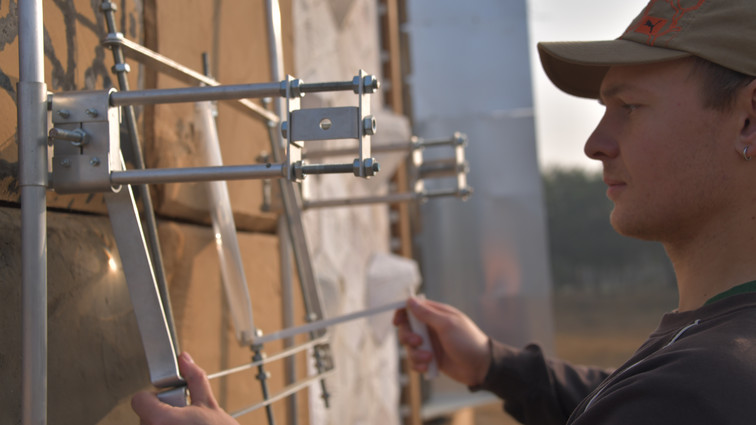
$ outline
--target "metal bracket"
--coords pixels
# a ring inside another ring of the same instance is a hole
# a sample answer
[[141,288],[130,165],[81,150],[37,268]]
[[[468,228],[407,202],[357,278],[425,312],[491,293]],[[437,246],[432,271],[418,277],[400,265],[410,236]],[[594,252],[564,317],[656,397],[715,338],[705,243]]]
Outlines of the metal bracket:
[[55,127],[50,130],[48,139],[54,148],[52,184],[56,191],[60,193],[93,192],[112,192],[120,190],[111,184],[109,173],[123,169],[120,162],[119,109],[109,105],[109,96],[115,89],[108,91],[65,92],[52,96],[52,120]]
[[[351,170],[355,176],[369,178],[379,171],[380,167],[377,161],[371,157],[370,137],[376,133],[376,120],[370,113],[370,96],[380,85],[376,78],[361,71],[353,78],[351,88],[358,97],[358,107],[348,107],[317,108],[302,110],[300,108],[304,85],[301,81],[289,76],[285,82],[287,120],[281,124],[282,135],[287,142],[287,154],[288,178],[293,181],[300,181],[308,174],[318,174],[348,172],[350,165],[340,164],[306,165],[302,160],[303,142],[315,140],[358,139],[358,156],[351,165]],[[321,86],[309,85],[307,92],[325,91],[329,87],[325,84]]]

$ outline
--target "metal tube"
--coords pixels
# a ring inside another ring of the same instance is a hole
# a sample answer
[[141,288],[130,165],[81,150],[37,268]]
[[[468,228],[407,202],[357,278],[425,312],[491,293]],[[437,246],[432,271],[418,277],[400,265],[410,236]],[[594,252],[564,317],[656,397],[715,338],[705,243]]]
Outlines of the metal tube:
[[[304,158],[310,159],[339,156],[347,156],[354,155],[358,148],[356,145],[351,148],[325,149],[304,149],[302,156]],[[411,142],[400,142],[402,143],[397,143],[381,145],[371,145],[371,153],[400,152],[404,152],[412,150],[414,146]]]
[[383,203],[392,204],[390,203],[409,202],[424,198],[422,193],[407,192],[405,193],[398,193],[381,196],[357,198],[347,198],[331,199],[308,201],[303,201],[303,209],[322,208],[363,205]]
[[270,178],[280,178],[285,176],[284,164],[256,164],[254,165],[199,167],[193,167],[170,169],[153,169],[120,171],[111,173],[111,181],[112,185],[135,184],[149,184],[227,180],[257,179]]
[[[146,104],[157,104],[204,101],[272,97],[285,96],[285,89],[279,81],[269,83],[263,83],[232,85],[226,85],[165,89],[154,89],[125,92],[116,92],[111,94],[110,101],[111,105],[116,106]],[[298,89],[303,93],[322,91],[329,91],[344,90],[345,82],[327,82],[311,84],[301,84]],[[349,82],[350,88],[353,83]]]
[[[420,139],[416,142],[411,141],[407,142],[402,142],[371,146],[371,153],[398,152],[402,152],[429,147],[448,146],[456,146],[459,142],[459,138],[454,137],[450,139],[430,140]],[[307,149],[303,151],[302,156],[304,158],[311,159],[338,156],[346,156],[354,154],[358,146],[350,148],[324,149]]]
[[22,339],[22,423],[28,425],[43,425],[47,423],[47,259],[46,218],[47,156],[46,134],[47,112],[47,92],[44,80],[43,33],[43,8],[41,0],[27,0],[18,3],[19,69],[18,99],[19,179],[22,219],[21,228],[23,334]]
[[251,98],[259,98],[281,96],[281,83],[269,83],[246,84],[236,85],[224,85],[200,87],[195,87],[164,89],[154,89],[124,92],[115,92],[110,95],[110,105],[116,106],[145,104],[157,104],[206,101]]
[[314,321],[310,323],[292,328],[286,329],[266,335],[256,339],[257,343],[261,344],[301,334],[321,330],[340,323],[374,315],[385,312],[400,309],[406,305],[406,301],[402,300],[369,309],[359,311],[332,318],[322,320]]
[[465,168],[465,164],[458,164],[455,158],[445,158],[443,159],[439,159],[423,162],[418,169],[419,176],[421,179],[432,178],[451,177],[455,177],[460,171],[464,172]]
[[[124,38],[122,34],[114,33],[110,33],[103,41],[103,45],[108,46],[119,46],[125,55],[158,71],[191,85],[198,85],[217,86],[221,84],[213,79],[205,76],[182,65],[162,55]],[[241,99],[230,104],[243,112],[249,114],[254,118],[261,118],[269,121],[278,122],[278,116],[265,110],[260,106],[246,99]]]

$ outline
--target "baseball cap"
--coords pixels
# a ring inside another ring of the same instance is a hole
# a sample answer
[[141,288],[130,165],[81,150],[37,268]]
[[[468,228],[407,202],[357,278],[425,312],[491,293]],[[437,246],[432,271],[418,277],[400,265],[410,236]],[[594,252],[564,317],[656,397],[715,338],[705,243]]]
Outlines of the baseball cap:
[[538,44],[538,51],[544,71],[554,84],[565,92],[581,97],[598,98],[600,84],[609,67],[619,65],[649,64],[696,56],[747,75],[756,76],[756,0],[651,0],[620,37],[614,40],[575,42],[542,42]]

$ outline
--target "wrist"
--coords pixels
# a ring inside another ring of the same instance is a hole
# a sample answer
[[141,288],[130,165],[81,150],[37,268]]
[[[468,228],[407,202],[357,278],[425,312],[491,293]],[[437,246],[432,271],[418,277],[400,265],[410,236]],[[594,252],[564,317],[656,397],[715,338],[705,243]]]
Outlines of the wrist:
[[474,384],[469,386],[472,388],[482,386],[485,382],[491,367],[492,361],[493,342],[491,338],[487,336],[486,341],[484,346],[483,353],[479,362],[476,363],[480,365],[477,371]]

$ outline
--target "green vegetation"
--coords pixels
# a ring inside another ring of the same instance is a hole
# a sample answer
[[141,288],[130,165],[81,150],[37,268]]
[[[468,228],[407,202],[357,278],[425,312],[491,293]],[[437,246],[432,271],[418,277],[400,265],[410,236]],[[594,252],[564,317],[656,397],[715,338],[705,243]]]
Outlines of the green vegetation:
[[608,292],[615,292],[633,288],[637,289],[640,285],[671,286],[675,283],[673,272],[662,246],[658,243],[637,240],[620,236],[612,228],[609,221],[612,203],[605,195],[606,188],[600,172],[591,172],[580,169],[551,168],[542,174],[548,220],[549,246],[555,290],[569,289]]

